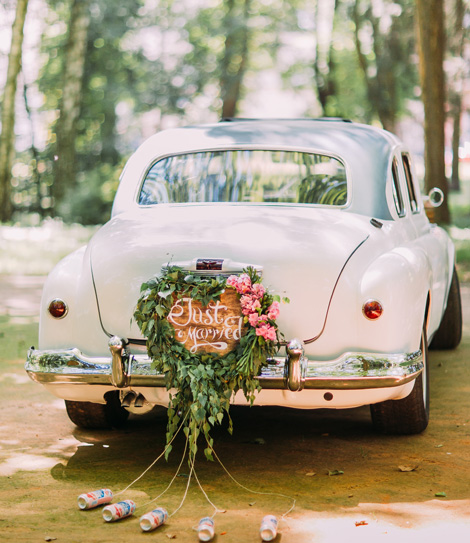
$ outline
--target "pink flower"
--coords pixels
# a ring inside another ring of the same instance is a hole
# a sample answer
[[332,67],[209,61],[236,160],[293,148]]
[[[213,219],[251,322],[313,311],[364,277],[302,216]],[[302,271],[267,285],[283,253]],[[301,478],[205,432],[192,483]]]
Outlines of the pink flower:
[[239,294],[245,294],[251,292],[251,281],[250,277],[246,274],[239,275],[241,276],[232,275],[227,279],[226,284],[236,289]]
[[275,301],[274,301],[268,309],[268,317],[269,319],[274,320],[279,316],[280,312],[280,306],[279,302]]
[[259,321],[259,317],[257,313],[250,313],[248,317],[249,324],[253,327],[256,327]]
[[251,288],[251,281],[250,277],[246,274],[242,274],[238,279],[238,287],[237,289],[239,293],[244,294],[250,292]]
[[261,336],[266,340],[276,341],[277,337],[275,328],[268,324],[264,324],[256,329],[256,334],[257,336]]
[[260,302],[254,296],[250,295],[242,295],[240,299],[240,303],[242,308],[242,312],[244,315],[248,315],[252,313],[256,312],[257,309],[261,307]]
[[233,275],[229,276],[226,282],[227,285],[233,287],[233,288],[237,288],[238,282],[238,278],[236,275]]
[[266,290],[262,284],[260,283],[256,283],[252,285],[252,293],[258,298],[262,298],[266,292]]

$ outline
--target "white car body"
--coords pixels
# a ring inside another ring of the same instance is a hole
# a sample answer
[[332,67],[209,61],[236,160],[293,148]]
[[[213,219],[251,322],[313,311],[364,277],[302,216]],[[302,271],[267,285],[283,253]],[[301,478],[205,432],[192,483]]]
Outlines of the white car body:
[[[30,351],[26,368],[30,376],[57,396],[71,402],[106,403],[105,394],[117,390],[121,399],[131,390],[145,398],[144,406],[167,405],[168,397],[163,377],[152,375],[143,338],[132,317],[142,283],[159,272],[170,260],[194,271],[198,259],[223,259],[223,273],[240,273],[244,264],[261,268],[264,285],[291,301],[282,305],[278,325],[288,341],[295,340],[286,354],[284,347],[260,377],[261,388],[256,404],[309,408],[345,408],[407,398],[424,369],[422,337],[432,340],[443,319],[454,271],[454,246],[444,230],[428,221],[414,176],[411,200],[404,166],[410,163],[408,151],[396,137],[387,132],[359,124],[328,120],[243,120],[163,131],[148,139],[129,160],[123,172],[115,200],[111,220],[99,230],[87,247],[78,250],[59,263],[49,276],[43,291],[38,348]],[[192,153],[229,150],[299,151],[332,157],[344,163],[347,181],[347,201],[341,205],[278,203],[209,202],[144,205],[138,201],[142,185],[152,166],[167,157]],[[364,317],[363,306],[369,300],[377,300],[383,307],[383,315],[374,321]],[[68,313],[62,319],[53,318],[47,309],[54,298],[66,301]],[[394,160],[396,180],[402,195],[402,216],[395,202],[392,171]],[[247,403],[240,392],[233,402]]]

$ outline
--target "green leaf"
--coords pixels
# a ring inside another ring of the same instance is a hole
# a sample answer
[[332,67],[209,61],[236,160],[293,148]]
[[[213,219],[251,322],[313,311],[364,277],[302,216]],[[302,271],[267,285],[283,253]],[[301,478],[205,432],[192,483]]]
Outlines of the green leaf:
[[166,312],[165,308],[160,305],[156,305],[158,306],[155,306],[155,311],[160,318],[162,318],[165,316]]
[[444,492],[437,492],[436,494],[435,492],[435,497],[447,497],[447,494]]
[[172,449],[173,448],[171,444],[168,444],[165,452],[165,460],[168,460],[169,455]]
[[208,447],[204,449],[204,452],[207,460],[212,461],[214,461],[214,458],[213,458],[211,449]]

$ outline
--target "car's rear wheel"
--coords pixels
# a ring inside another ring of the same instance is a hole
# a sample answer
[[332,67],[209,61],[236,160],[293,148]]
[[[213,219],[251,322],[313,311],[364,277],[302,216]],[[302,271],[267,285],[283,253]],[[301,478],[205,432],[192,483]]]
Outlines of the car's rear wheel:
[[119,392],[110,392],[105,395],[106,403],[102,404],[65,400],[66,410],[69,417],[72,422],[79,427],[91,429],[104,429],[122,426],[126,421],[130,413],[120,405]]
[[420,433],[426,429],[429,419],[429,380],[428,353],[426,333],[424,327],[421,339],[421,348],[423,359],[423,370],[416,380],[412,391],[407,397],[397,400],[390,400],[371,405],[370,407],[373,425],[375,430],[384,434],[407,435]]
[[462,314],[460,290],[458,275],[454,267],[453,275],[446,308],[441,323],[430,344],[430,349],[437,350],[450,350],[456,348],[460,343],[462,335]]

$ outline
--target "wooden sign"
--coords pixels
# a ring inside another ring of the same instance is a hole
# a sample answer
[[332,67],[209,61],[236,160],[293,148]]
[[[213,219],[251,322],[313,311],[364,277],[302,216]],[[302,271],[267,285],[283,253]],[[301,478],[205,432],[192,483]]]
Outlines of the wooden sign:
[[238,296],[235,290],[230,288],[220,295],[220,300],[210,302],[205,308],[199,301],[189,298],[176,299],[167,317],[168,322],[174,327],[176,340],[183,344],[191,353],[217,353],[222,356],[234,350],[237,346],[245,331],[243,325],[243,317]]

